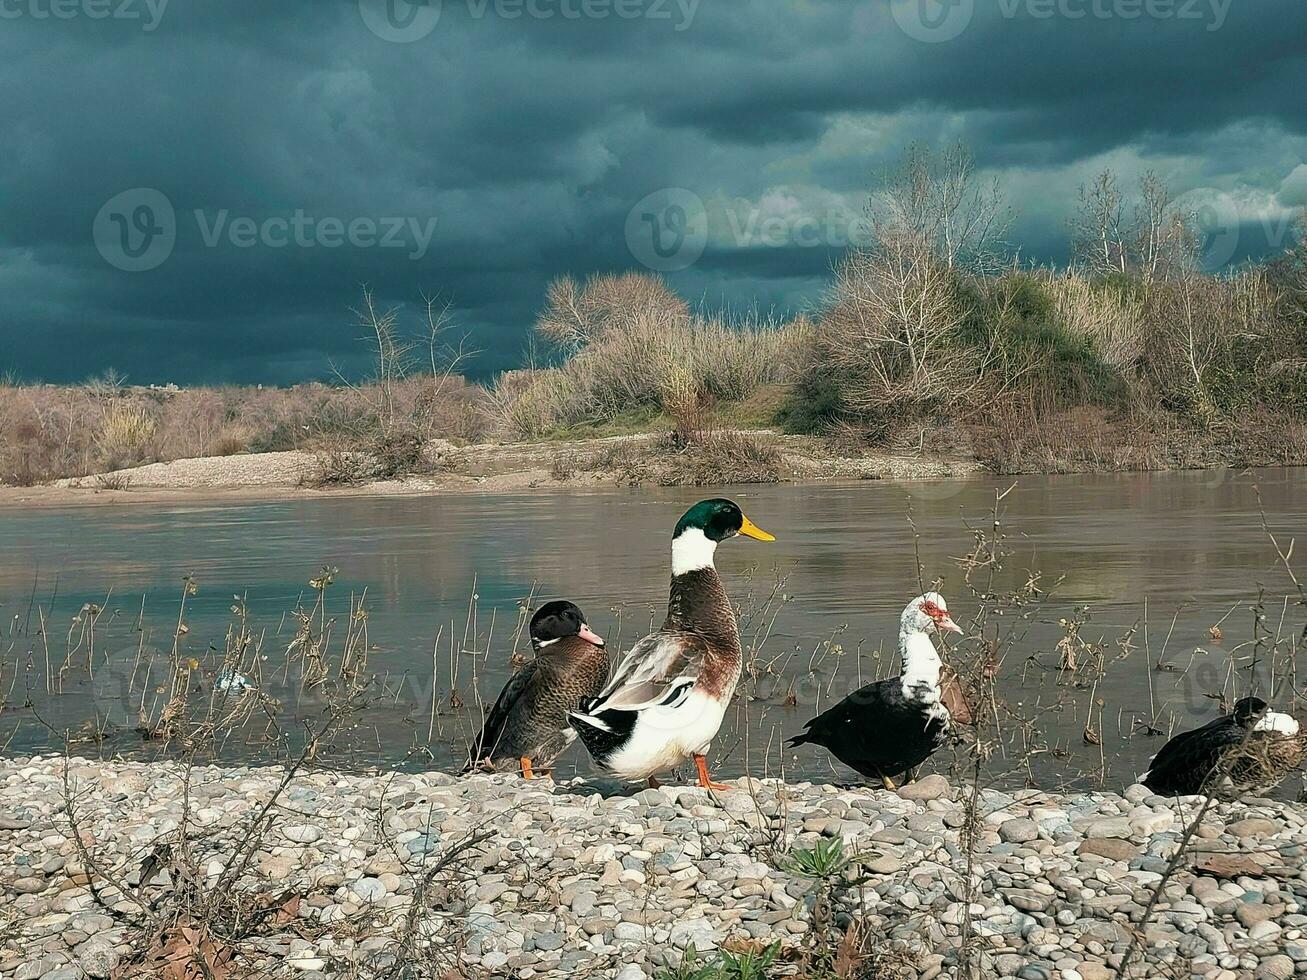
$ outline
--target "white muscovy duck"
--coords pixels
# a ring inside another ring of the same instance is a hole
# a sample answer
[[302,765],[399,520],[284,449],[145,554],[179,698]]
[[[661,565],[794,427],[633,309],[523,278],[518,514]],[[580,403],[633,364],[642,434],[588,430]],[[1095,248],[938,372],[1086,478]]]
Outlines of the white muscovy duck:
[[931,591],[911,601],[902,612],[899,645],[902,664],[900,676],[868,684],[806,723],[806,731],[788,740],[791,746],[811,743],[824,746],[840,761],[864,775],[880,779],[887,789],[895,789],[893,778],[914,769],[944,744],[952,726],[951,715],[943,700],[941,688],[941,660],[930,635],[942,630],[961,634],[949,613],[943,596]]

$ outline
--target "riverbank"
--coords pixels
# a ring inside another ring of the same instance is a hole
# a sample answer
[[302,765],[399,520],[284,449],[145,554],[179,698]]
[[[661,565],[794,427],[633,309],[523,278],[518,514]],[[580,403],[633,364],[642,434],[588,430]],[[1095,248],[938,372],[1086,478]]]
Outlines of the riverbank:
[[[70,822],[61,757],[0,760],[0,973],[23,980],[118,976],[173,963],[187,977],[187,957],[201,957],[221,976],[380,975],[409,956],[459,977],[653,977],[680,964],[687,949],[756,954],[779,942],[771,975],[812,975],[813,955],[841,952],[844,974],[920,980],[952,975],[964,933],[971,935],[984,976],[1048,980],[1102,980],[1113,975],[1196,807],[1132,787],[1124,794],[981,793],[972,895],[967,895],[963,836],[970,794],[932,775],[896,794],[877,789],[740,780],[725,794],[672,785],[627,795],[614,784],[481,775],[460,779],[442,773],[298,774],[279,795],[283,769],[184,769],[179,765],[71,761],[67,784],[76,835]],[[1258,800],[1213,806],[1140,936],[1141,976],[1282,979],[1307,972],[1306,820],[1301,806]],[[851,866],[825,880],[813,867],[814,848],[839,839]],[[245,914],[208,925],[196,914],[217,890],[236,896]],[[251,841],[251,823],[271,799],[270,824]]]
[[[655,433],[549,442],[454,444],[439,439],[427,444],[422,474],[393,479],[323,480],[340,462],[321,452],[295,451],[204,457],[155,463],[30,487],[0,486],[0,505],[23,506],[204,500],[280,499],[292,497],[417,495],[435,493],[487,493],[651,485],[810,482],[849,480],[918,480],[967,476],[985,471],[975,460],[925,454],[851,453],[817,437],[787,436],[767,430],[743,432],[733,430],[715,437],[732,441],[720,446],[725,462],[712,459],[712,448],[679,452],[666,447]],[[360,474],[367,472],[366,460],[356,460]]]

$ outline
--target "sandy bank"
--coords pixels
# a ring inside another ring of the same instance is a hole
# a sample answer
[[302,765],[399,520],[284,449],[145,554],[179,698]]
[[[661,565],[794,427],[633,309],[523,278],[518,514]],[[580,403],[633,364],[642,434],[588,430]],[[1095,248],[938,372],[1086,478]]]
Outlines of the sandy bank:
[[[634,435],[545,443],[455,445],[438,441],[429,448],[432,466],[429,475],[322,488],[312,486],[323,465],[320,453],[298,451],[195,458],[156,463],[32,487],[0,486],[0,507],[217,499],[229,500],[371,495],[408,495],[463,492],[493,493],[574,487],[612,487],[659,481],[678,466],[676,457],[649,451],[656,464],[635,473],[622,457],[650,449],[655,436]],[[982,470],[974,461],[924,456],[900,456],[872,453],[852,457],[835,452],[824,440],[759,431],[749,435],[778,452],[774,478],[785,483],[857,479],[929,479],[965,476]]]

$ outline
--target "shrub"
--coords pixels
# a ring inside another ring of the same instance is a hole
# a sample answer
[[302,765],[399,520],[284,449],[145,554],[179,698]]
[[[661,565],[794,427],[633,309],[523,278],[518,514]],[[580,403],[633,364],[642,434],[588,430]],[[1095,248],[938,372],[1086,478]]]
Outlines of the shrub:
[[[1110,331],[1093,313],[1095,307],[1113,307],[1111,298],[1100,301],[1082,285],[1065,289],[1065,279],[1028,272],[1012,272],[982,284],[983,298],[974,304],[974,316],[984,322],[971,330],[978,335],[976,343],[987,342],[994,353],[993,369],[1002,376],[1005,397],[1025,400],[1045,412],[1055,412],[1071,406],[1118,404],[1125,390],[1123,371],[1110,365],[1103,355],[1101,346]],[[1070,319],[1065,298],[1069,291],[1079,301]]]
[[248,441],[248,437],[245,431],[239,428],[231,427],[221,431],[209,447],[208,455],[215,456],[230,456],[244,452]]
[[561,346],[566,358],[557,366],[504,374],[490,392],[502,429],[511,437],[538,438],[582,423],[600,423],[639,411],[668,414],[675,419],[702,412],[711,403],[733,403],[747,399],[764,385],[793,378],[798,361],[796,351],[813,328],[804,318],[783,326],[749,317],[740,321],[695,316],[657,278],[629,274],[593,277],[581,288],[572,280],[561,280],[551,286],[548,303],[535,328],[540,336]]
[[105,411],[96,438],[96,444],[106,469],[113,470],[137,464],[146,458],[151,441],[158,427],[157,422],[143,406],[130,404],[113,404]]
[[674,432],[649,439],[639,439],[618,443],[586,461],[569,461],[569,469],[615,472],[621,481],[629,485],[694,486],[775,483],[780,480],[784,460],[781,452],[768,437],[734,431],[706,431],[698,432],[687,439]]
[[958,288],[959,276],[933,255],[927,242],[912,231],[889,230],[874,247],[853,253],[837,271],[833,301],[817,331],[814,365],[836,381],[843,410],[878,438],[904,422],[948,413],[957,405],[975,396],[985,369],[961,329],[968,319],[970,299]]

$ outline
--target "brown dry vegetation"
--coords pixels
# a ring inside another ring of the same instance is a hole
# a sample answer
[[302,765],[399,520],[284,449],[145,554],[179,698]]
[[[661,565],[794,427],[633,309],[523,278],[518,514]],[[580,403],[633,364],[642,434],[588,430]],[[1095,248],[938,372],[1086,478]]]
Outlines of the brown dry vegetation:
[[1150,173],[1142,180],[1132,207],[1108,171],[1084,191],[1072,232],[1077,262],[1066,270],[1027,268],[1004,259],[1000,240],[1008,219],[999,188],[981,186],[964,148],[937,154],[915,147],[869,198],[872,245],[851,251],[838,269],[823,312],[785,322],[701,315],[654,276],[631,273],[553,282],[533,334],[545,354],[543,364],[505,373],[485,388],[457,375],[463,352],[445,347],[446,319],[430,302],[416,337],[402,333],[395,312],[376,309],[367,295],[357,317],[372,340],[375,371],[368,384],[177,390],[127,388],[112,379],[71,387],[0,385],[0,482],[29,484],[158,460],[299,448],[322,451],[318,484],[361,482],[429,471],[432,439],[522,441],[647,432],[667,434],[596,463],[640,481],[706,483],[779,478],[780,460],[760,443],[721,432],[776,425],[788,432],[832,437],[848,456],[871,450],[972,458],[1001,473],[1304,463],[1307,459],[1307,236],[1267,264],[1217,276],[1204,273],[1193,217],[1172,206],[1164,183]]
[[[0,384],[0,482],[27,486],[66,476],[80,476],[150,462],[193,457],[301,449],[330,450],[346,442],[360,447],[360,433],[377,427],[377,385],[353,387],[312,383],[287,388],[229,387],[174,390],[144,388],[95,382],[80,386]],[[448,380],[438,399],[431,399],[431,378],[413,377],[393,386],[393,407],[398,417],[420,418],[431,437],[477,439],[485,432],[484,391],[460,379]]]
[[564,356],[556,367],[508,373],[491,389],[498,422],[506,433],[524,439],[548,437],[581,425],[609,422],[625,417],[669,416],[678,430],[695,427],[713,404],[744,402],[768,384],[793,380],[810,326],[803,318],[784,325],[750,318],[738,321],[692,315],[685,303],[655,277],[629,274],[594,276],[582,285],[569,277],[553,282],[535,330]]

